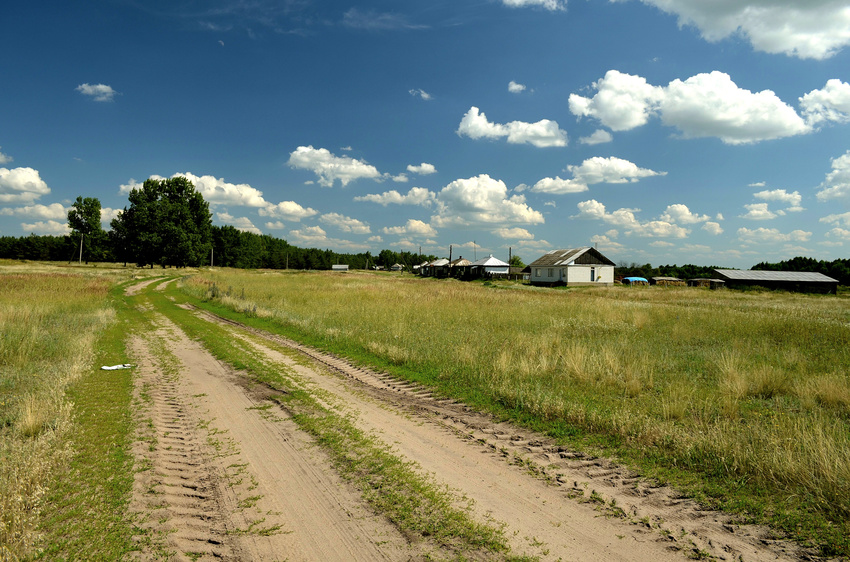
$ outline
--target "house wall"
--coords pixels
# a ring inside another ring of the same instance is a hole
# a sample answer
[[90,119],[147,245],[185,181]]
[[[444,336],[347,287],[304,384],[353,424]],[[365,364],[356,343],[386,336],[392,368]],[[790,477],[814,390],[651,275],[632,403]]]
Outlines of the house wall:
[[[595,284],[612,285],[614,280],[614,266],[594,264],[596,265],[584,265],[532,267],[530,280],[532,284],[561,284],[572,285]],[[593,276],[594,280],[590,281]]]

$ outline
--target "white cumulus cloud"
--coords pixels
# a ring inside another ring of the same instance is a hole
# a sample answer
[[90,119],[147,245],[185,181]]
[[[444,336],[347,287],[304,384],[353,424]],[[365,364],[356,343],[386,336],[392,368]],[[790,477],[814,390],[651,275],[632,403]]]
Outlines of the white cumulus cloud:
[[601,202],[594,200],[588,200],[577,204],[580,213],[570,218],[600,220],[604,222],[624,229],[626,234],[642,237],[673,238],[686,238],[691,231],[686,228],[665,220],[653,220],[645,222],[640,222],[635,215],[640,209],[622,208],[609,213]]
[[526,7],[540,7],[552,11],[561,10],[565,9],[566,2],[561,0],[502,0],[502,3],[506,6],[515,8]]
[[1,152],[0,153],[0,164],[7,164],[12,162],[13,158]]
[[590,98],[572,94],[569,103],[571,112],[579,117],[592,117],[614,131],[628,130],[644,125],[654,116],[659,116],[663,124],[677,128],[684,138],[717,137],[727,144],[745,144],[809,133],[812,129],[794,109],[780,100],[773,91],[767,90],[755,93],[737,86],[728,74],[717,71],[695,75],[685,80],[674,79],[666,87],[652,86],[642,77],[624,74],[610,69],[603,78],[593,84],[596,94]]
[[310,170],[318,176],[318,183],[324,187],[332,187],[335,181],[339,180],[343,188],[350,182],[360,178],[375,179],[382,179],[382,174],[373,166],[365,162],[345,156],[339,157],[324,148],[317,149],[312,146],[300,146],[291,153],[288,163],[293,168]]
[[518,227],[512,228],[500,228],[492,231],[498,236],[504,239],[511,240],[532,240],[536,237],[526,229]]
[[692,0],[641,0],[646,3],[678,17],[679,26],[689,25],[696,27],[707,41],[716,42],[731,36],[740,36],[746,38],[756,50],[774,54],[780,53],[801,58],[822,59],[829,58],[850,43],[850,10],[843,0],[734,0],[722,1]]
[[748,229],[743,227],[738,229],[737,233],[738,237],[741,242],[753,244],[766,243],[807,242],[813,233],[801,230],[795,230],[789,233],[783,233],[776,229],[759,228],[757,229]]
[[69,208],[59,203],[55,203],[48,205],[37,204],[29,206],[13,208],[4,208],[0,209],[0,215],[11,216],[17,216],[47,219],[55,219],[66,220]]
[[744,205],[748,212],[744,215],[740,215],[740,218],[751,220],[768,220],[776,218],[778,215],[768,209],[768,203],[756,203]]
[[319,220],[324,223],[335,227],[344,232],[347,232],[355,234],[370,234],[371,230],[369,225],[357,219],[351,218],[338,213],[327,213],[329,214],[322,215]]
[[357,196],[353,198],[354,201],[363,202],[371,202],[386,206],[390,204],[430,206],[435,199],[435,194],[427,189],[419,187],[414,187],[409,190],[407,194],[403,195],[396,190],[392,190],[379,194],[369,194],[362,196]]
[[821,201],[826,201],[832,199],[842,199],[850,197],[850,149],[845,154],[832,160],[831,163],[832,170],[827,174],[825,180],[819,186],[820,190],[816,194],[817,199]]
[[50,193],[50,189],[40,176],[39,172],[32,168],[24,167],[10,169],[4,168],[0,168],[0,203],[32,203],[42,196]]
[[494,123],[489,121],[484,113],[480,111],[478,107],[473,106],[463,117],[456,132],[461,136],[466,136],[473,139],[489,138],[494,139],[505,137],[510,144],[531,144],[537,147],[562,147],[567,145],[568,139],[566,131],[560,129],[557,122],[546,119],[533,123],[515,121],[505,124]]
[[78,86],[75,90],[85,95],[91,97],[94,101],[101,102],[106,102],[113,101],[114,97],[117,93],[111,86],[100,84],[89,85],[87,82]]
[[314,209],[308,207],[306,208],[299,204],[293,201],[284,201],[277,204],[269,204],[265,207],[258,209],[258,215],[273,218],[277,218],[294,222],[298,222],[302,219],[314,216],[319,213]]
[[850,85],[835,78],[827,81],[824,89],[809,92],[799,99],[803,114],[810,125],[818,125],[824,122],[830,122],[845,123],[850,121]]
[[385,227],[382,229],[384,234],[391,235],[421,236],[428,237],[433,237],[437,235],[437,231],[430,225],[422,221],[410,218],[404,226],[390,227]]
[[529,189],[534,192],[558,194],[573,193],[587,191],[589,185],[601,183],[633,183],[644,177],[661,176],[666,175],[666,172],[659,172],[639,167],[630,161],[614,157],[593,157],[583,161],[580,165],[568,165],[567,170],[575,176],[571,179],[552,178],[548,177],[540,180]]
[[421,175],[428,175],[436,173],[437,171],[434,165],[424,162],[418,165],[408,165],[407,168],[409,172]]
[[431,223],[438,227],[470,227],[488,225],[539,224],[544,222],[543,214],[530,208],[521,194],[508,197],[508,190],[503,181],[494,179],[488,175],[483,174],[471,178],[455,180],[443,188],[437,195],[438,213],[432,217]]
[[512,93],[520,93],[526,90],[526,86],[511,80],[508,86],[508,91]]
[[766,201],[776,201],[784,203],[789,206],[784,211],[793,212],[797,212],[805,210],[805,209],[801,207],[802,197],[800,193],[796,191],[790,193],[783,189],[775,189],[773,190],[765,190],[754,193],[754,197]]
[[607,131],[603,129],[598,129],[590,135],[585,137],[581,137],[579,140],[580,144],[593,145],[602,144],[612,142],[613,136]]
[[667,207],[660,217],[661,220],[682,224],[693,224],[708,221],[710,217],[707,215],[701,215],[691,212],[689,208],[683,204],[672,204]]
[[70,234],[71,230],[66,222],[61,222],[54,220],[48,220],[46,221],[38,221],[34,223],[22,223],[21,226],[24,231],[42,235],[57,235]]

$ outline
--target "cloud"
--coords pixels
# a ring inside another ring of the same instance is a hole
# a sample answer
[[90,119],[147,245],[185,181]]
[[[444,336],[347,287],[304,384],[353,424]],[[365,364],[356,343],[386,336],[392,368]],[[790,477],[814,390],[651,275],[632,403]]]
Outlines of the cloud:
[[[183,177],[192,182],[196,189],[210,205],[231,205],[253,207],[264,207],[268,204],[263,197],[263,193],[247,184],[235,184],[227,182],[222,178],[216,178],[210,175],[198,176],[188,172],[175,174],[171,177]],[[164,179],[153,176],[152,179]]]
[[94,101],[101,102],[108,102],[113,101],[114,97],[117,93],[112,87],[102,84],[91,85],[87,83],[85,83],[78,86],[75,90],[85,95],[91,97]]
[[507,124],[492,123],[487,120],[486,115],[473,105],[463,117],[456,132],[460,136],[466,136],[473,139],[487,138],[494,139],[506,137],[509,144],[531,144],[537,147],[560,147],[567,146],[568,140],[567,133],[559,128],[557,122],[546,119],[533,123],[514,121]]
[[314,226],[290,231],[288,236],[289,242],[300,247],[313,248],[327,248],[339,251],[363,251],[369,249],[369,244],[357,243],[346,240],[331,238],[328,237],[326,232],[320,226]]
[[508,86],[508,91],[516,94],[520,93],[526,90],[526,86],[511,80]]
[[820,218],[819,221],[820,222],[828,224],[842,224],[846,226],[850,227],[850,212],[839,214],[833,214]]
[[832,122],[843,123],[850,122],[850,85],[837,79],[832,79],[827,81],[825,88],[821,90],[813,90],[799,99],[803,114],[808,124],[812,126],[818,125],[824,122]]
[[613,140],[613,136],[607,131],[603,129],[598,129],[593,133],[589,136],[580,138],[579,141],[581,144],[592,145],[607,143],[611,142]]
[[740,218],[751,220],[770,220],[776,218],[778,215],[768,209],[768,203],[757,203],[753,204],[743,205],[749,211],[743,215],[739,215]]
[[569,97],[569,107],[571,112],[578,117],[592,117],[597,119],[605,126],[615,131],[626,131],[646,124],[655,111],[658,103],[663,96],[663,89],[649,84],[645,78],[622,73],[616,70],[609,70],[604,77],[593,83],[593,88],[598,91],[591,99],[573,93]]
[[0,209],[0,215],[11,216],[18,216],[35,218],[67,220],[68,208],[59,203],[55,203],[48,205],[44,205],[40,204],[29,206],[14,208],[6,208]]
[[419,165],[408,165],[407,169],[409,172],[421,175],[428,175],[436,173],[436,169],[434,165],[424,162]]
[[738,87],[727,74],[716,71],[707,74],[699,74],[684,81],[674,80],[667,87],[659,108],[662,123],[680,129],[685,138],[718,137],[726,144],[745,144],[797,135],[809,132],[809,128],[795,110],[780,100],[773,91],[767,90],[755,93]]
[[549,178],[543,178],[529,189],[534,192],[558,194],[573,193],[587,191],[589,185],[601,183],[636,183],[640,178],[666,175],[666,172],[658,172],[648,169],[641,168],[629,161],[615,157],[593,157],[583,161],[581,165],[568,165],[566,169],[574,175],[573,179]]
[[37,234],[45,235],[49,234],[56,235],[70,234],[71,230],[66,222],[60,222],[53,220],[48,220],[46,221],[40,221],[33,223],[22,223],[21,226],[23,230]]
[[536,237],[526,229],[518,227],[512,228],[500,228],[493,231],[494,234],[504,239],[511,240],[532,240]]
[[704,230],[713,235],[721,235],[724,231],[719,223],[710,221],[708,221],[702,226],[702,230]]
[[777,229],[760,228],[752,230],[743,227],[738,229],[737,234],[740,241],[744,243],[753,244],[772,243],[797,242],[807,242],[811,237],[812,233],[801,230],[795,230],[786,234],[781,232]]
[[812,129],[792,108],[783,102],[770,89],[755,93],[738,87],[727,74],[717,71],[695,75],[683,81],[678,79],[672,81],[666,87],[652,86],[643,78],[609,70],[603,78],[593,84],[597,92],[591,99],[574,94],[569,98],[570,111],[579,117],[591,117],[599,120],[603,125],[616,131],[629,130],[646,124],[652,116],[658,115],[663,124],[677,128],[685,138],[717,137],[727,144],[745,144],[809,133]]
[[322,215],[319,220],[326,224],[334,226],[343,232],[347,232],[355,234],[370,234],[371,230],[369,225],[359,220],[342,215],[338,213],[327,213],[329,214]]
[[850,230],[845,229],[836,227],[832,229],[828,232],[826,234],[827,237],[839,239],[841,242],[846,241],[850,241]]
[[623,228],[627,234],[642,237],[675,238],[686,238],[691,231],[685,228],[665,220],[654,220],[641,223],[634,215],[641,210],[622,208],[610,213],[606,211],[605,205],[595,200],[588,200],[577,204],[580,213],[570,218],[601,220],[606,223]]
[[778,201],[788,204],[788,208],[785,209],[786,212],[797,212],[805,210],[801,205],[802,197],[798,191],[796,191],[789,193],[783,189],[776,189],[772,190],[764,190],[753,194],[755,198],[767,201]]
[[382,230],[384,234],[391,235],[409,236],[411,235],[418,236],[433,237],[437,235],[437,231],[428,224],[422,221],[410,218],[404,226],[392,227],[384,227]]
[[599,183],[636,183],[640,178],[666,175],[666,172],[658,172],[648,169],[640,168],[630,161],[614,157],[592,157],[584,161],[578,166],[571,165],[567,167],[577,180],[589,185]]
[[659,218],[662,220],[682,224],[693,224],[708,221],[710,217],[707,215],[699,215],[691,212],[689,208],[683,204],[674,204],[668,206],[665,211]]
[[418,97],[426,101],[429,101],[433,99],[433,96],[427,92],[421,89],[410,89],[409,94],[415,97]]
[[377,203],[384,206],[391,204],[430,206],[435,199],[435,194],[424,188],[418,187],[412,187],[406,195],[401,195],[397,190],[392,190],[379,194],[368,194],[364,196],[357,196],[352,200]]
[[1,152],[0,153],[0,164],[7,164],[12,162],[13,158]]
[[555,178],[547,177],[540,180],[533,185],[529,190],[540,193],[561,194],[583,192],[589,189],[586,183],[572,179],[563,179],[557,176]]
[[457,179],[446,186],[435,196],[439,211],[431,219],[431,223],[438,227],[456,227],[463,228],[490,225],[539,224],[544,222],[543,214],[529,207],[522,195],[514,195],[508,198],[506,185],[500,180],[493,179],[489,175],[484,174],[466,179]]
[[376,168],[362,161],[345,156],[337,157],[324,148],[315,149],[311,146],[300,146],[291,153],[288,163],[291,167],[309,170],[315,173],[319,179],[318,183],[324,187],[332,187],[335,181],[339,180],[343,188],[350,182],[360,178],[379,179],[383,176]]
[[566,2],[559,0],[502,0],[503,5],[514,8],[529,7],[540,7],[552,11],[563,10],[566,6]]
[[409,179],[407,175],[403,173],[402,173],[395,176],[389,175],[387,175],[391,180],[397,183],[406,183],[410,180]]
[[306,208],[293,201],[284,201],[277,204],[269,204],[265,207],[258,209],[258,215],[273,218],[278,218],[294,222],[298,222],[302,219],[311,217],[316,215],[319,212],[311,208]]
[[38,171],[28,167],[13,168],[15,169],[0,168],[0,203],[32,203],[43,195],[49,194],[50,190],[46,183],[41,179]]
[[371,31],[406,29],[422,29],[428,26],[414,24],[410,23],[407,18],[403,15],[391,13],[381,13],[371,10],[363,11],[353,7],[344,13],[342,23],[344,26],[356,29]]
[[808,0],[801,2],[792,0],[766,1],[760,0],[720,1],[690,0],[641,0],[646,3],[678,17],[679,26],[691,25],[697,28],[705,40],[715,42],[733,36],[745,36],[756,50],[774,54],[782,53],[801,58],[824,59],[831,57],[850,42],[850,13],[845,2],[833,0]]
[[817,199],[821,201],[826,201],[832,199],[840,199],[850,197],[850,149],[845,154],[831,161],[832,171],[827,174],[825,180],[819,186],[820,190],[816,195]]
[[257,234],[262,234],[262,232],[253,224],[251,220],[246,217],[234,217],[226,212],[216,213],[216,217],[219,221],[233,226],[237,229],[244,232],[251,232]]

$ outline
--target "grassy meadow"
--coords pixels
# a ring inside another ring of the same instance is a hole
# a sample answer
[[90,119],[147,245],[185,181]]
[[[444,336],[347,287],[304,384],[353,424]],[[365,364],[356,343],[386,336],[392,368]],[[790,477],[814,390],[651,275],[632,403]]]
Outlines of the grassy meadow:
[[[110,295],[116,284],[140,274],[124,268],[86,267],[58,267],[54,264],[13,262],[0,259],[0,561],[36,559],[52,549],[54,555],[62,543],[76,541],[84,547],[57,556],[67,560],[87,551],[95,558],[108,559],[112,556],[91,547],[105,541],[97,525],[107,516],[96,494],[123,481],[126,490],[109,490],[119,503],[129,489],[125,476],[117,473],[116,465],[133,477],[123,452],[131,426],[119,424],[130,412],[120,393],[129,397],[130,377],[98,377],[93,362],[102,361],[124,362],[121,327],[114,299]],[[126,516],[119,506],[108,514],[120,520]],[[81,471],[81,462],[96,468]],[[69,522],[74,529],[71,534],[66,533]]]
[[679,485],[705,504],[739,513],[741,522],[769,522],[792,537],[818,546],[824,554],[850,554],[850,301],[845,297],[683,288],[626,288],[536,289],[512,283],[470,283],[358,272],[343,274],[219,270],[200,273],[182,285],[187,295],[244,315],[250,320],[364,362],[371,363],[547,433],[565,443],[614,455],[645,473]]

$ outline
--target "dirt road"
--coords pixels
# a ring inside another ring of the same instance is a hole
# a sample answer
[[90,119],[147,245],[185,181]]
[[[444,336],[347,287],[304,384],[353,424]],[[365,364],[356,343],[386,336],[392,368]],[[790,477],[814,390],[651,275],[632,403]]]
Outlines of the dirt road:
[[[139,429],[135,453],[139,464],[132,507],[143,527],[150,530],[142,541],[140,559],[223,560],[411,560],[442,556],[439,545],[399,531],[385,516],[374,512],[351,483],[337,475],[327,454],[295,424],[288,411],[248,378],[220,362],[162,314],[152,312],[154,330],[132,341],[133,360],[139,365],[136,385]],[[696,557],[736,560],[799,559],[801,550],[771,538],[767,529],[739,526],[722,514],[703,511],[668,488],[656,487],[608,461],[555,446],[545,438],[494,420],[451,401],[433,399],[428,391],[323,354],[283,338],[235,324],[196,309],[197,317],[227,328],[231,337],[243,342],[330,407],[342,412],[361,430],[393,448],[392,452],[472,504],[471,515],[477,520],[502,528],[513,556],[525,555],[543,560],[683,560]]]

